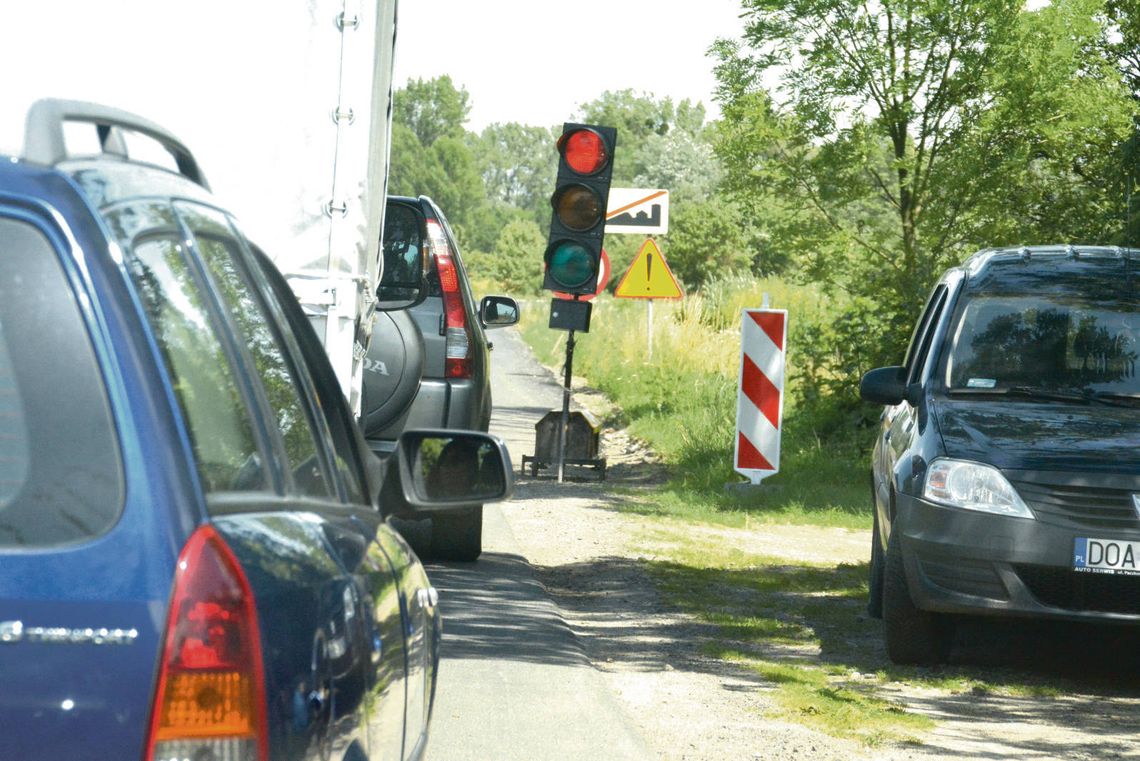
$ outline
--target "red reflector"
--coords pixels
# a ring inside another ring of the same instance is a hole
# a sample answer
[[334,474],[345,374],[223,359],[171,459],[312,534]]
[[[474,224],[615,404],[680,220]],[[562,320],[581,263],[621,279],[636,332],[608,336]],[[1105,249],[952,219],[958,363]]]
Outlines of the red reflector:
[[605,167],[609,159],[607,148],[601,136],[591,130],[581,129],[565,135],[562,142],[562,149],[564,158],[568,166],[574,171],[580,174],[591,175],[596,173]]
[[432,241],[432,247],[444,305],[445,349],[445,378],[466,379],[472,377],[473,371],[471,345],[473,338],[468,321],[459,279],[458,269],[446,237],[438,223],[429,220],[429,237]]

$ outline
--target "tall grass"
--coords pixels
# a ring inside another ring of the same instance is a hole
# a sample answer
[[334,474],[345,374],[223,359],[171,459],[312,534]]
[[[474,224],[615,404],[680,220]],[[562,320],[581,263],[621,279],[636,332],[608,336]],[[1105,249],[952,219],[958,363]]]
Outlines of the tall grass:
[[[669,485],[649,509],[672,514],[700,514],[704,518],[733,523],[749,518],[861,526],[869,524],[865,432],[819,433],[817,400],[797,390],[808,386],[805,366],[797,363],[797,350],[816,327],[833,318],[839,306],[818,288],[777,281],[737,278],[710,283],[702,292],[677,302],[655,301],[651,359],[648,348],[647,303],[601,296],[595,304],[590,333],[577,335],[574,372],[605,392],[621,410],[619,423],[627,425],[632,434],[647,441],[673,467]],[[759,307],[766,292],[772,306],[790,312],[781,472],[765,481],[762,489],[725,491],[726,485],[743,481],[732,469],[740,346],[741,308]],[[562,365],[566,333],[548,330],[546,302],[537,302],[524,319],[523,334],[547,364]]]

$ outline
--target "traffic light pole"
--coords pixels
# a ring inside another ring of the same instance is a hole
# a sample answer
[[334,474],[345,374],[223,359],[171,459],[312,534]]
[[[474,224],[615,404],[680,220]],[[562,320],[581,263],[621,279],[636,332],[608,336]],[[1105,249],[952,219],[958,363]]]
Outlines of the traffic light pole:
[[574,330],[570,330],[568,335],[564,373],[563,401],[560,421],[557,454],[557,478],[559,484],[564,482],[565,451],[566,447],[571,393],[573,351],[575,344]]

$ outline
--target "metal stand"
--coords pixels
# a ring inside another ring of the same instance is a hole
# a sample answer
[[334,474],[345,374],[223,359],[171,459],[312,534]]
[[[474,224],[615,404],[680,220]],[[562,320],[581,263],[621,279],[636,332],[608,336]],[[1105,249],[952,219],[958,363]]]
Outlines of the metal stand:
[[571,390],[573,350],[575,345],[574,330],[569,331],[566,349],[566,359],[564,371],[564,385],[562,410],[559,429],[557,452],[557,481],[563,484],[564,478],[565,452],[568,427]]

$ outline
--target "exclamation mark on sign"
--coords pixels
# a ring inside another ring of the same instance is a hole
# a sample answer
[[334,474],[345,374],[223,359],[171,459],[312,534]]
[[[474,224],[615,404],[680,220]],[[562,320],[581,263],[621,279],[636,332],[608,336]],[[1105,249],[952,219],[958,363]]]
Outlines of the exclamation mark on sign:
[[651,274],[653,257],[653,253],[647,253],[646,261],[647,263],[647,272],[646,283],[647,287],[646,289],[648,293],[651,288]]

